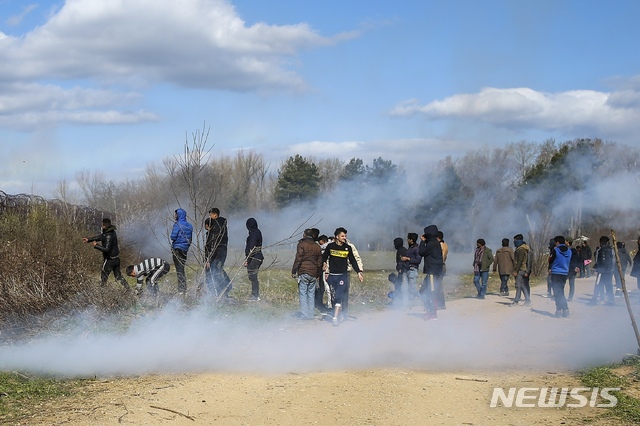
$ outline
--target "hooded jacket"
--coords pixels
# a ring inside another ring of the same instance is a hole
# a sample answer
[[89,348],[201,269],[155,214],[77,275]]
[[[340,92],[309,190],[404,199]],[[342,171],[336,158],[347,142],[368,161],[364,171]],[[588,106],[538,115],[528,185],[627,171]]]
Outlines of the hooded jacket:
[[438,229],[436,225],[430,225],[424,228],[424,232],[425,240],[420,241],[419,252],[420,256],[424,258],[423,273],[427,274],[431,274],[439,276],[442,274],[444,262],[443,263],[442,249],[437,237],[438,233]]
[[171,248],[186,251],[188,251],[191,244],[192,238],[193,227],[187,220],[186,210],[180,208],[175,210],[176,216],[176,222],[174,223],[170,238],[172,242]]
[[402,273],[408,271],[410,266],[409,261],[404,261],[400,258],[408,256],[407,252],[407,248],[404,247],[403,243],[403,239],[398,237],[394,239],[394,247],[396,250],[396,271]]
[[322,251],[320,245],[315,242],[310,236],[300,239],[297,245],[295,258],[292,268],[292,274],[297,275],[305,274],[317,278],[321,276],[322,268]]
[[514,244],[516,247],[514,254],[514,264],[513,268],[515,273],[524,272],[526,273],[529,269],[529,255],[530,249],[528,245],[524,241],[520,240],[514,240]]
[[248,236],[246,240],[245,252],[245,256],[248,262],[255,259],[258,260],[265,260],[261,250],[263,244],[261,231],[258,228],[257,221],[253,218],[249,218],[246,222],[246,227],[249,232]]
[[570,262],[572,254],[568,247],[564,244],[559,244],[551,250],[551,255],[549,259],[549,267],[551,274],[562,275],[568,276],[569,272]]

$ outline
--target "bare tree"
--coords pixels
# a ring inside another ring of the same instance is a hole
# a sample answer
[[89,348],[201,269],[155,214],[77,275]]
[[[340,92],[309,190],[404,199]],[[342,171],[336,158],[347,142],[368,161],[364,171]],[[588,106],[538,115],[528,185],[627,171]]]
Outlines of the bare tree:
[[515,186],[519,185],[523,183],[528,173],[535,164],[535,160],[540,154],[541,147],[539,144],[532,142],[522,141],[509,144],[506,149],[509,153],[512,160],[509,164],[513,165],[515,178],[514,183]]

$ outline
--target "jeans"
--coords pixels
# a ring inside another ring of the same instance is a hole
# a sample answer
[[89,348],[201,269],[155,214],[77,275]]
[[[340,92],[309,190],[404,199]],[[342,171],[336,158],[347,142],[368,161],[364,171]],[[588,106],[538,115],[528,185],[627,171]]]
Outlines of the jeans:
[[509,279],[509,275],[507,274],[505,275],[501,274],[500,277],[501,283],[500,292],[503,293],[507,293],[509,292],[508,283]]
[[301,314],[304,319],[314,319],[314,311],[315,291],[318,283],[318,279],[307,274],[298,275],[299,301]]
[[415,292],[416,288],[418,273],[417,269],[410,269],[402,274],[401,292],[402,294],[402,303],[404,308],[408,308],[410,305],[410,300],[412,292]]
[[529,281],[528,277],[525,277],[526,271],[519,271],[516,277],[516,293],[515,297],[514,302],[520,302],[522,294],[524,297],[525,303],[530,303],[530,290]]
[[570,271],[568,278],[569,286],[569,290],[568,301],[572,301],[575,291],[575,285],[576,273],[572,271]]
[[223,257],[214,256],[209,263],[209,267],[206,271],[207,285],[210,291],[214,294],[219,297],[224,295],[225,296],[232,290],[231,280],[223,268],[226,257],[226,249]]
[[173,256],[173,260],[175,267],[177,275],[178,281],[178,292],[186,292],[187,288],[185,271],[185,267],[187,256],[187,251],[179,249],[172,249]]
[[556,311],[568,311],[568,306],[564,291],[564,289],[567,279],[567,275],[554,274],[550,274],[551,278],[550,279],[554,294],[555,301],[556,307]]
[[481,299],[485,298],[487,288],[487,284],[489,273],[488,271],[481,271],[474,275],[474,284],[476,288],[478,293],[477,297]]

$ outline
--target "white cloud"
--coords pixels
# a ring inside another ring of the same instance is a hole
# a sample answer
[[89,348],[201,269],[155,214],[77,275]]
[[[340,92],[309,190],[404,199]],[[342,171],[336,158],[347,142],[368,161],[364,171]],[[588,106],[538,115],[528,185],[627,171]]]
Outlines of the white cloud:
[[[131,123],[158,119],[155,114],[144,111],[130,111],[132,101],[141,101],[140,93],[126,92],[127,87],[146,87],[161,83],[182,87],[242,91],[305,90],[306,84],[293,68],[291,63],[297,53],[303,49],[336,43],[341,37],[332,39],[321,36],[304,23],[276,26],[259,23],[248,27],[227,0],[132,0],[126,1],[104,0],[67,0],[62,7],[54,11],[45,24],[20,37],[0,33],[0,81],[4,82],[0,95],[0,125],[24,129],[36,123],[47,125],[62,122],[109,124],[114,123]],[[93,89],[65,87],[78,81]]]
[[109,124],[124,123],[128,124],[145,121],[153,121],[159,119],[155,114],[144,111],[119,111],[112,109],[118,106],[128,107],[142,96],[133,92],[120,93],[104,90],[76,87],[66,89],[55,85],[43,85],[35,83],[16,83],[14,84],[0,85],[0,126],[18,129],[27,129],[35,127],[42,127],[64,122],[85,124],[90,123]]
[[281,88],[302,88],[305,84],[298,75],[289,69],[287,59],[302,49],[333,43],[330,39],[320,36],[306,24],[275,26],[260,23],[247,27],[227,0],[143,0],[123,1],[101,0],[69,0],[46,24],[19,38],[7,37],[2,40],[0,52],[0,79],[98,79],[109,82],[126,82],[133,78],[148,82],[168,82],[179,86],[218,89],[243,90]]
[[364,142],[348,141],[338,142],[313,141],[311,142],[295,144],[288,147],[287,152],[287,156],[293,156],[299,154],[304,157],[313,156],[311,157],[330,158],[334,157],[341,158],[351,158],[361,151]]
[[590,90],[578,90],[555,93],[538,92],[528,88],[514,88],[508,89],[486,88],[474,94],[459,94],[423,105],[416,100],[405,101],[394,108],[390,114],[399,116],[421,114],[431,118],[444,118],[465,119],[485,122],[498,127],[513,129],[520,128],[562,132],[567,133],[595,134],[605,137],[625,134],[637,128],[640,121],[640,92],[630,89],[618,92],[607,93]]

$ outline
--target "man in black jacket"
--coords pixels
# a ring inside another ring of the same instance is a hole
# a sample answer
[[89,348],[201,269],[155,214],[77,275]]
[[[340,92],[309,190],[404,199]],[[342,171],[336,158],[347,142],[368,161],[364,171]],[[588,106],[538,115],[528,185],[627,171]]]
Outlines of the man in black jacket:
[[83,238],[83,243],[92,243],[94,248],[102,252],[103,256],[103,263],[101,273],[101,280],[103,287],[108,279],[109,275],[112,271],[116,280],[122,284],[126,290],[130,290],[129,285],[122,275],[120,269],[119,247],[115,230],[116,228],[108,217],[102,220],[102,233],[98,235],[88,238]]
[[424,228],[424,232],[419,248],[419,254],[424,259],[423,270],[425,275],[424,280],[420,289],[420,293],[427,312],[424,318],[426,320],[433,320],[437,319],[437,303],[435,299],[435,292],[441,279],[444,265],[441,245],[437,238],[438,233],[438,229],[436,225],[430,225]]
[[205,247],[205,263],[207,283],[208,287],[218,296],[222,295],[227,296],[229,292],[232,288],[230,278],[223,268],[227,257],[228,233],[227,222],[226,218],[220,216],[220,210],[214,207],[209,210],[209,217],[205,222],[205,228],[207,231],[207,235]]

